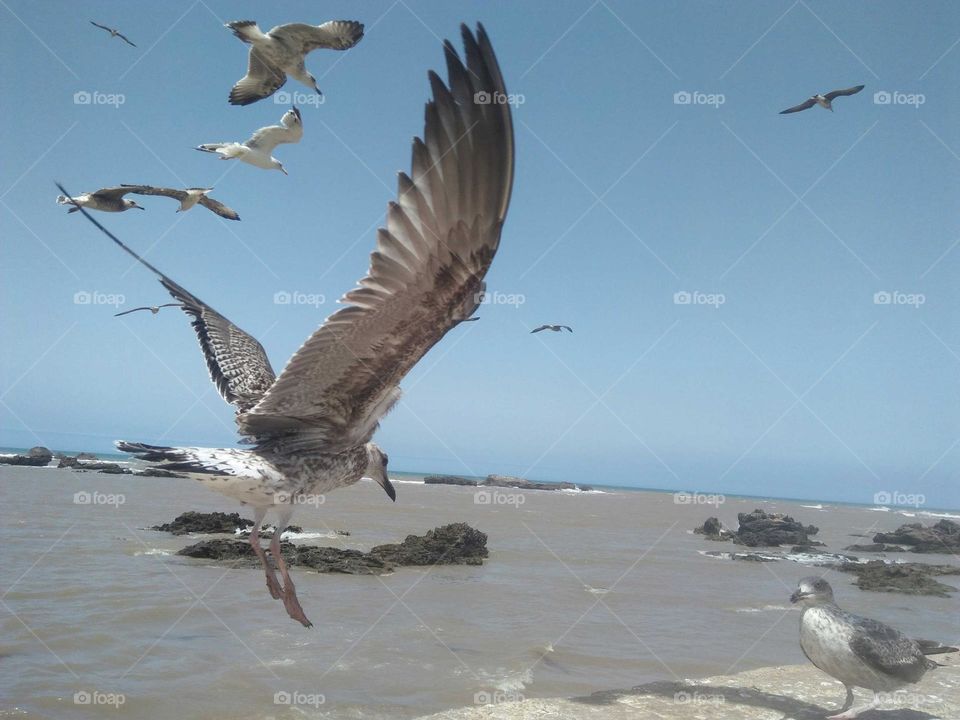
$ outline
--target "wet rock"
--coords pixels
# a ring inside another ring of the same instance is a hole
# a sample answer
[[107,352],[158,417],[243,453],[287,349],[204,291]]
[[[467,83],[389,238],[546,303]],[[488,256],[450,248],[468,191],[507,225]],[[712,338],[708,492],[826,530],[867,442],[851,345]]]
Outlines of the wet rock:
[[19,466],[29,466],[42,467],[48,465],[53,459],[53,454],[47,447],[37,446],[30,449],[26,455],[17,455],[6,457],[0,457],[0,464],[5,464]]
[[930,527],[926,527],[919,523],[904,524],[895,531],[888,533],[877,533],[873,539],[875,543],[891,543],[909,546],[911,552],[924,553],[955,553],[960,552],[960,523],[947,519],[943,519]]
[[734,533],[726,528],[722,526],[721,522],[715,517],[709,517],[702,526],[698,527],[692,531],[696,534],[703,534],[707,539],[717,541],[724,541],[729,540],[733,537]]
[[[260,529],[258,536],[262,539],[272,539],[273,534],[275,531],[275,526],[268,526]],[[284,530],[284,534],[289,532],[292,533],[303,533],[303,527],[296,525],[290,525]],[[241,530],[237,535],[238,538],[249,538],[251,531],[249,530]]]
[[960,575],[960,567],[919,563],[886,563],[881,560],[874,560],[867,563],[847,563],[839,565],[836,569],[857,574],[856,585],[863,590],[879,592],[894,592],[915,595],[929,595],[947,597],[957,589],[933,579],[935,576],[950,575]]
[[454,523],[429,531],[423,536],[410,535],[400,544],[391,544],[375,546],[370,554],[398,565],[412,565],[459,564],[480,565],[488,555],[486,534],[475,529],[464,523]]
[[98,457],[94,454],[86,452],[81,452],[76,455],[76,459],[82,461],[97,461]]
[[168,532],[177,535],[197,533],[201,534],[224,533],[234,533],[236,529],[250,527],[254,524],[251,520],[240,517],[238,513],[225,513],[219,512],[205,513],[190,511],[180,515],[172,522],[152,527],[151,529]]
[[843,550],[855,552],[902,552],[906,551],[906,548],[896,545],[892,545],[881,543],[872,543],[870,544],[856,544],[845,547]]
[[60,455],[58,465],[57,463],[57,468],[76,468],[80,464],[78,458],[64,455]]
[[491,487],[514,488],[528,490],[589,490],[591,486],[579,486],[571,482],[551,483],[536,482],[517,477],[497,475],[491,474],[479,485]]
[[777,547],[783,545],[810,546],[822,546],[825,544],[810,540],[810,536],[817,534],[820,530],[812,525],[805,526],[786,515],[779,513],[768,513],[756,508],[752,513],[738,513],[739,527],[733,539],[734,543],[754,547]]
[[471,479],[448,475],[432,475],[424,477],[424,484],[443,484],[465,486],[477,486],[479,481],[475,479]]
[[756,552],[737,552],[715,551],[707,551],[704,554],[710,557],[740,561],[757,562],[775,562],[784,558],[779,555],[768,554]]
[[186,479],[185,475],[180,474],[160,468],[154,467],[149,467],[133,473],[138,476],[145,477],[173,478],[178,479]]

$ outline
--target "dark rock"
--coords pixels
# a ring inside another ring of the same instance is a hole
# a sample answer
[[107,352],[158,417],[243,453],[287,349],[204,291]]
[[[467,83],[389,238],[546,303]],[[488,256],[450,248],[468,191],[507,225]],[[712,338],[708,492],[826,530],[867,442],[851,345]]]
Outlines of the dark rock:
[[431,475],[424,477],[424,484],[443,484],[465,486],[476,486],[479,480],[447,475]]
[[911,552],[924,553],[955,553],[960,552],[960,524],[948,519],[943,519],[929,527],[925,527],[920,523],[912,523],[903,525],[895,531],[890,533],[877,533],[873,539],[875,543],[891,543],[909,546]]
[[322,573],[333,573],[371,575],[379,575],[388,573],[393,570],[393,566],[385,560],[370,553],[364,553],[358,550],[323,547],[299,547],[297,553],[294,564],[308,567]]
[[758,562],[774,562],[779,561],[783,557],[774,555],[755,552],[737,552],[715,551],[708,551],[704,554],[711,557],[741,561]]
[[57,467],[60,468],[76,468],[80,464],[77,458],[69,456],[61,455]]
[[734,543],[754,547],[777,547],[781,545],[820,546],[825,544],[810,540],[809,536],[817,534],[820,530],[812,525],[805,526],[786,515],[779,513],[768,513],[756,508],[752,513],[738,513],[739,527],[733,539]]
[[536,482],[517,477],[496,475],[491,474],[479,485],[490,487],[514,488],[528,490],[585,490],[590,489],[589,486],[579,486],[571,482],[550,483]]
[[132,470],[113,463],[91,463],[79,466],[84,469],[93,470],[106,474],[133,474]]
[[30,449],[26,455],[16,455],[8,457],[0,457],[0,464],[4,464],[20,466],[29,466],[42,467],[48,465],[53,459],[53,453],[47,448],[41,446],[37,446]]
[[179,474],[171,471],[156,467],[149,467],[134,473],[134,474],[141,477],[154,477],[165,478],[186,479],[186,475]]
[[881,592],[895,592],[914,595],[930,595],[949,598],[949,594],[957,589],[934,580],[934,576],[947,575],[960,575],[960,567],[945,565],[933,565],[922,563],[886,563],[881,560],[874,560],[867,563],[847,563],[837,566],[838,570],[855,573],[857,577],[856,584],[862,590]]
[[205,513],[190,511],[180,515],[172,522],[152,527],[151,529],[168,532],[177,535],[196,533],[206,534],[219,533],[232,533],[238,528],[250,527],[254,524],[251,520],[240,517],[238,513],[225,513],[219,512]]
[[374,547],[370,554],[397,565],[411,565],[458,564],[481,565],[484,558],[488,556],[486,545],[487,535],[463,523],[455,523],[431,530],[424,536],[409,535],[402,544],[387,544]]
[[344,536],[349,536],[351,535],[350,531],[339,529],[335,531],[337,535]]
[[873,543],[871,544],[856,544],[843,548],[847,551],[860,552],[902,552],[906,551],[906,548],[896,545],[892,545],[881,543]]
[[692,531],[696,534],[703,534],[707,539],[717,541],[725,541],[733,538],[733,532],[723,527],[720,521],[715,517],[709,517],[702,526],[698,527]]
[[81,452],[76,455],[76,459],[82,461],[97,461],[99,458],[95,455],[91,453],[85,452]]

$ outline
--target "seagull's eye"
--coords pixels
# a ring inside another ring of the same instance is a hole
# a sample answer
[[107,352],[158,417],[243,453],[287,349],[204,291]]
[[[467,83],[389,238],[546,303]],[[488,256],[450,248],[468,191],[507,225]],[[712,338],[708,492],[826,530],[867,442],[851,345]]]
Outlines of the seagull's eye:
[[388,461],[388,455],[384,453],[382,456],[382,459],[383,467],[387,467]]

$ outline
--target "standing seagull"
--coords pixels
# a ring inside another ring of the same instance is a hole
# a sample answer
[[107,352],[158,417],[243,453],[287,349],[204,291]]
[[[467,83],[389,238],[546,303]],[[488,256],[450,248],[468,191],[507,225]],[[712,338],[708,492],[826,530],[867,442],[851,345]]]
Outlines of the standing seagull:
[[531,334],[537,333],[545,330],[549,330],[555,332],[561,332],[565,329],[571,333],[574,333],[571,327],[564,325],[543,325],[531,331]]
[[137,46],[133,43],[125,36],[117,30],[97,23],[93,21],[90,21],[92,25],[102,29],[110,33],[111,37],[118,37],[122,39],[131,46],[135,47]]
[[86,193],[73,197],[69,197],[65,195],[59,195],[56,199],[57,204],[74,206],[67,213],[73,213],[78,211],[81,206],[91,209],[108,212],[122,212],[134,208],[145,209],[134,201],[123,197],[131,192],[131,188],[124,186],[104,188],[91,193]]
[[315,77],[306,70],[304,63],[305,56],[314,49],[322,48],[338,50],[346,50],[356,45],[364,35],[364,25],[355,21],[330,21],[318,26],[300,23],[287,24],[274,27],[264,35],[254,20],[228,22],[225,26],[230,28],[239,39],[250,45],[247,74],[233,86],[229,96],[229,102],[234,105],[248,105],[269,96],[286,83],[287,74],[321,95]]
[[833,112],[832,101],[836,98],[842,96],[850,96],[858,93],[866,86],[862,85],[858,85],[853,87],[841,90],[836,90],[823,94],[817,94],[800,104],[782,111],[778,114],[789,114],[805,110],[818,105]]
[[[928,670],[939,666],[925,656],[958,650],[935,642],[913,640],[881,622],[844,611],[834,602],[832,589],[827,581],[818,577],[805,577],[789,600],[803,605],[800,621],[800,645],[805,655],[815,666],[843,683],[846,690],[845,702],[839,712],[828,717],[838,720],[854,718],[866,710],[876,707],[880,701],[878,693],[882,691],[890,692],[919,681]],[[853,687],[863,687],[874,691],[873,701],[859,708],[851,709],[854,700]]]
[[232,142],[228,143],[211,143],[198,146],[197,150],[219,154],[222,160],[237,159],[263,169],[277,169],[288,175],[281,163],[270,155],[279,143],[298,143],[303,135],[302,119],[298,108],[294,106],[281,117],[281,124],[261,128],[254,133],[252,137],[243,143]]
[[187,211],[199,203],[216,214],[227,219],[239,221],[240,217],[235,211],[220,202],[208,197],[213,188],[189,188],[182,190],[142,185],[132,185],[124,184],[120,187],[129,188],[129,192],[136,194],[170,197],[180,201],[180,206],[176,212]]
[[135,312],[149,310],[153,315],[157,315],[162,307],[183,307],[183,303],[167,303],[156,306],[145,306],[136,308],[115,314],[115,317],[126,315]]
[[[396,495],[388,477],[386,453],[370,441],[382,418],[400,399],[399,381],[445,334],[477,309],[485,288],[484,278],[497,251],[510,198],[514,173],[514,140],[510,105],[475,103],[476,93],[507,94],[498,64],[485,29],[479,24],[475,34],[461,25],[465,62],[446,41],[447,85],[433,72],[428,74],[434,98],[426,104],[424,139],[413,139],[412,172],[398,174],[398,200],[388,204],[386,228],[380,228],[367,275],[341,299],[347,305],[332,315],[309,337],[277,378],[260,343],[140,258],[88,214],[84,214],[119,245],[160,276],[161,283],[191,317],[212,378],[224,399],[235,406],[240,436],[255,446],[251,450],[153,446],[118,441],[118,449],[183,470],[207,486],[255,508],[250,543],[264,565],[268,589],[274,598],[282,598],[287,613],[306,627],[311,625],[301,608],[278,542],[296,507],[308,495],[324,494],[367,477],[376,480],[392,499]],[[258,530],[271,507],[279,514],[270,550],[284,583],[279,583],[258,541]]]

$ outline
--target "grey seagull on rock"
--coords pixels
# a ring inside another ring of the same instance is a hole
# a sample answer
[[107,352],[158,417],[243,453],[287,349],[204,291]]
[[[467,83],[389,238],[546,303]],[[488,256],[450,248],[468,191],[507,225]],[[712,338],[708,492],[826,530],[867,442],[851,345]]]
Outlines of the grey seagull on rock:
[[823,94],[817,94],[812,96],[802,103],[782,111],[778,114],[789,114],[799,112],[810,108],[817,105],[833,112],[832,102],[836,97],[854,95],[864,89],[865,85],[859,85],[849,88],[840,90],[836,90]]
[[364,35],[364,25],[355,21],[330,21],[317,26],[300,23],[293,23],[276,26],[264,34],[254,20],[232,21],[226,24],[240,40],[250,45],[247,74],[233,86],[229,96],[229,102],[234,105],[247,105],[268,97],[285,84],[288,75],[299,81],[318,94],[322,94],[317,84],[316,78],[306,70],[304,62],[306,55],[318,48],[341,50],[346,50],[356,45]]
[[[958,651],[937,642],[911,639],[884,623],[844,611],[834,601],[832,589],[827,581],[819,577],[802,578],[790,600],[803,606],[800,622],[800,646],[806,657],[818,668],[843,683],[846,690],[845,702],[837,713],[828,717],[837,720],[848,720],[879,705],[879,692],[891,692],[921,680],[927,671],[938,666],[927,655]],[[854,700],[853,687],[861,687],[874,691],[873,701],[858,708],[852,708]]]
[[[426,105],[423,139],[414,139],[411,174],[399,173],[397,202],[391,202],[365,277],[341,299],[347,305],[326,319],[276,376],[260,343],[131,251],[87,213],[88,218],[160,277],[160,281],[191,318],[212,378],[224,399],[235,406],[239,434],[251,450],[153,446],[132,442],[117,442],[118,449],[178,470],[255,509],[250,542],[264,566],[268,589],[273,597],[282,600],[289,617],[309,626],[278,544],[297,504],[368,477],[377,481],[392,499],[396,494],[388,477],[387,454],[371,441],[381,419],[401,398],[400,381],[444,335],[478,308],[485,288],[484,278],[497,251],[511,193],[514,174],[514,139],[510,105],[475,103],[477,93],[507,94],[498,63],[484,28],[479,24],[475,34],[461,25],[465,56],[462,61],[449,41],[444,43],[448,80],[429,72],[433,98]],[[258,531],[271,508],[278,514],[270,552],[283,580],[279,582],[258,540]]]

